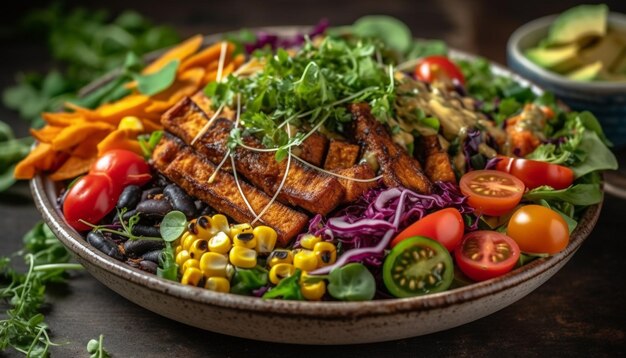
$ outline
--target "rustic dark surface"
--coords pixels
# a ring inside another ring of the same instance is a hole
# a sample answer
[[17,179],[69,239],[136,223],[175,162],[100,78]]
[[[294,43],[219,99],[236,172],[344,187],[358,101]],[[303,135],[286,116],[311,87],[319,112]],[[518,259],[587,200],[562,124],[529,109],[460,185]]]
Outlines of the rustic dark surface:
[[[53,357],[87,357],[85,346],[88,340],[104,333],[106,348],[116,357],[177,357],[208,356],[212,357],[265,356],[343,356],[348,357],[399,356],[624,356],[626,352],[626,258],[626,241],[623,229],[626,202],[607,195],[602,214],[594,231],[570,262],[548,282],[520,301],[490,316],[451,330],[406,340],[368,345],[320,347],[272,344],[230,337],[199,330],[161,317],[127,301],[85,273],[77,273],[68,284],[49,288],[49,304],[46,311],[54,341],[67,344],[53,348]],[[515,28],[534,18],[563,10],[573,5],[574,1],[545,2],[536,0],[511,2],[446,0],[436,2],[366,0],[352,3],[322,0],[301,2],[266,1],[247,4],[242,1],[192,1],[182,4],[178,2],[132,1],[83,1],[92,8],[108,7],[114,13],[131,6],[160,23],[172,24],[184,35],[230,30],[245,26],[311,24],[325,16],[334,24],[347,24],[364,14],[381,13],[391,14],[407,22],[417,36],[444,39],[456,47],[483,55],[499,62],[504,63],[506,39]],[[14,35],[16,20],[33,4],[22,2],[0,12],[0,35],[2,54],[0,61],[0,89],[9,86],[16,71],[46,69],[50,63],[44,47],[32,41],[23,41]],[[21,237],[40,217],[30,198],[27,185],[23,183],[0,195],[0,256],[11,253],[21,248]],[[13,126],[20,136],[27,134],[27,125],[4,107],[0,107],[0,118]],[[609,1],[611,9],[626,12],[624,1]],[[1,356],[14,356],[15,352],[6,351]]]

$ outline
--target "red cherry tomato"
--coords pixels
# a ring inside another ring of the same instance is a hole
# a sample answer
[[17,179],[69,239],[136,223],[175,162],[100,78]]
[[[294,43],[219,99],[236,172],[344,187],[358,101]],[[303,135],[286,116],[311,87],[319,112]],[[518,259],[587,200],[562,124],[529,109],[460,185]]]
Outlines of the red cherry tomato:
[[451,253],[459,243],[462,238],[464,231],[464,221],[459,211],[453,208],[446,208],[430,214],[417,221],[405,229],[396,237],[392,240],[391,247],[393,248],[400,242],[410,237],[417,236],[424,236],[439,242]]
[[568,187],[573,183],[574,177],[574,173],[571,169],[564,166],[527,159],[506,157],[500,157],[501,159],[496,166],[496,170],[509,173],[521,180],[525,184],[527,188],[532,189],[543,185],[547,185],[555,189],[563,189]]
[[105,174],[111,177],[115,183],[124,187],[128,185],[142,185],[148,182],[152,178],[150,168],[146,162],[142,157],[131,151],[121,149],[109,150],[95,162],[90,169],[90,173],[100,173]]
[[507,228],[507,234],[516,241],[523,252],[539,254],[542,253],[554,254],[559,252],[565,248],[569,241],[569,229],[567,224],[560,214],[548,208],[538,205],[526,205],[517,210],[510,218]]
[[464,86],[465,82],[465,79],[460,69],[451,61],[445,56],[435,55],[423,58],[417,65],[415,70],[415,74],[418,80],[430,83],[437,81],[450,81],[455,80]]
[[109,176],[100,174],[88,174],[77,181],[69,190],[65,198],[63,205],[63,211],[65,218],[69,225],[79,231],[85,231],[92,228],[78,220],[81,219],[87,222],[95,225],[114,208],[121,192],[121,187],[113,182]]
[[455,251],[455,260],[460,270],[468,277],[476,281],[481,281],[500,276],[512,270],[518,261],[520,256],[520,249],[516,242],[511,238],[495,231],[475,231],[466,235]]
[[477,210],[477,213],[495,216],[503,215],[513,209],[520,201],[525,189],[524,183],[512,175],[503,172],[492,170],[474,170],[463,175],[460,181],[460,188],[463,194],[468,196],[468,204]]

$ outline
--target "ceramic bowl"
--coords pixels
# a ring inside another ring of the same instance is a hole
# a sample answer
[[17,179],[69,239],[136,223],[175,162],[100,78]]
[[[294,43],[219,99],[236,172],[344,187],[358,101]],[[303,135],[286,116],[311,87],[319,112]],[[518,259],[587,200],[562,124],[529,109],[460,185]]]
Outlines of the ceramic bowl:
[[[552,92],[572,109],[577,111],[588,110],[595,114],[601,122],[606,134],[616,147],[626,145],[626,82],[589,82],[575,81],[545,69],[537,65],[524,56],[524,50],[535,46],[547,36],[549,27],[557,16],[549,16],[534,20],[524,25],[515,31],[508,40],[507,49],[507,63],[509,68],[543,88],[544,90]],[[626,15],[614,13],[610,13],[608,19],[610,25],[626,29]]]
[[[590,233],[600,213],[601,204],[589,207],[580,221],[566,249],[556,255],[536,260],[501,277],[440,293],[413,298],[380,300],[365,302],[314,302],[271,300],[214,292],[162,279],[113,259],[93,248],[65,222],[56,202],[60,187],[40,174],[31,181],[31,188],[35,203],[46,223],[86,270],[102,283],[129,300],[160,315],[203,329],[240,337],[265,341],[301,344],[350,344],[386,341],[422,335],[447,329],[473,321],[497,311],[524,297],[545,282],[565,265]],[[526,85],[530,83],[494,64],[494,73],[511,76]],[[473,58],[469,54],[453,51],[452,57]]]

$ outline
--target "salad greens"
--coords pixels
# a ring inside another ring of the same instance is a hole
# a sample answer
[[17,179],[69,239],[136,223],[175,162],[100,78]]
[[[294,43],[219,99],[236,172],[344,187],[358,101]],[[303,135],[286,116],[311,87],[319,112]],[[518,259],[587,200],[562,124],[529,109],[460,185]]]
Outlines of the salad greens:
[[288,277],[281,280],[278,285],[268,290],[262,297],[266,299],[281,298],[287,300],[304,300],[304,296],[302,294],[299,283],[302,273],[301,269],[297,269],[294,274]]
[[16,180],[13,178],[13,173],[15,166],[21,159],[27,155],[33,142],[31,137],[16,139],[12,130],[9,125],[1,121],[0,122],[0,192],[4,191],[14,184]]
[[375,279],[371,272],[362,264],[358,263],[351,263],[344,266],[333,269],[328,276],[329,283],[328,286],[328,291],[331,296],[337,299],[347,301],[358,301],[373,300],[376,290],[376,284]]

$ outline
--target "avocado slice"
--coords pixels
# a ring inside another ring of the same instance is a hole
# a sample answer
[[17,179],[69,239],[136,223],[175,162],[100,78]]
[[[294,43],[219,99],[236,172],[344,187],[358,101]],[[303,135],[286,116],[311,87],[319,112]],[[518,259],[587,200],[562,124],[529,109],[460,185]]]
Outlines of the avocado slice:
[[601,71],[603,67],[602,61],[598,61],[591,64],[582,67],[565,75],[570,79],[580,81],[591,81],[595,79]]
[[575,42],[587,36],[605,36],[607,29],[607,17],[609,9],[604,3],[597,5],[579,5],[568,10],[559,15],[553,23],[550,28],[548,36],[548,43],[553,44],[566,44]]
[[623,46],[615,33],[610,32],[593,45],[581,51],[580,57],[584,63],[588,64],[600,61],[602,62],[604,68],[610,68],[620,56]]
[[552,69],[558,68],[562,71],[566,71],[568,68],[575,67],[580,64],[577,62],[578,47],[575,43],[569,45],[553,48],[547,48],[537,47],[526,50],[525,54],[528,59],[540,66],[545,68]]

